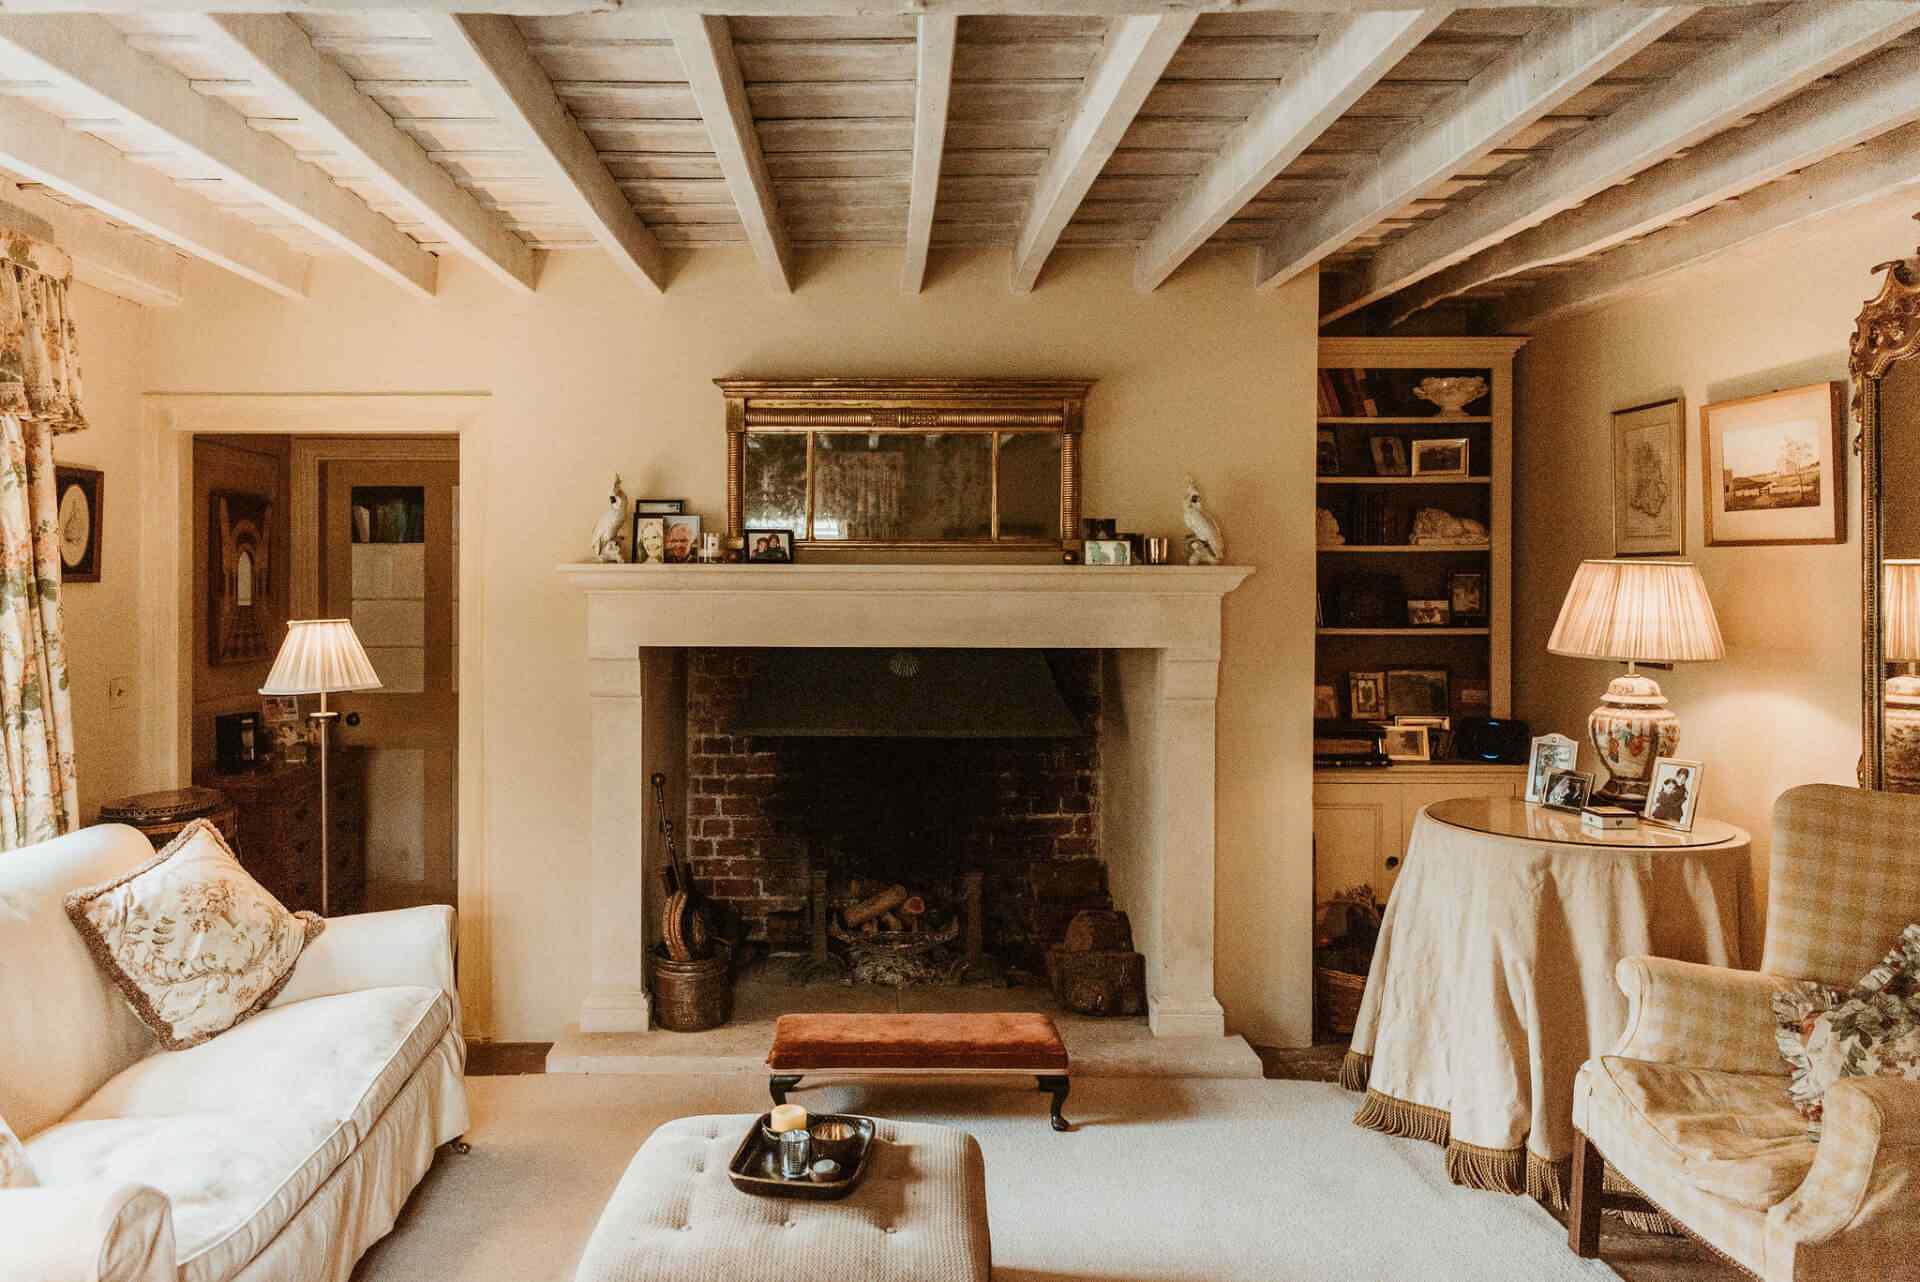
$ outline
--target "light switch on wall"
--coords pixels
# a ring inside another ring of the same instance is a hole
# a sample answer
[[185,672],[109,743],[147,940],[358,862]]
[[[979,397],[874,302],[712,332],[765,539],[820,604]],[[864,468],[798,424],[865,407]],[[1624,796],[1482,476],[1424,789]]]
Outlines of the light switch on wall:
[[123,710],[130,705],[131,691],[131,679],[124,676],[110,677],[107,683],[107,703],[109,711]]

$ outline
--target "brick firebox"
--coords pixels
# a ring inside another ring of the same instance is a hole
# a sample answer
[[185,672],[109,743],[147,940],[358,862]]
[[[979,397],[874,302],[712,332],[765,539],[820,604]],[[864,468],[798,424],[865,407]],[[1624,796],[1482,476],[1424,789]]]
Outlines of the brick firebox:
[[905,882],[939,897],[956,896],[961,871],[984,870],[987,946],[1003,956],[1016,956],[1028,942],[1028,867],[1034,862],[1100,858],[1102,653],[1061,648],[1044,652],[1063,696],[1085,734],[1065,739],[760,738],[732,733],[740,708],[763,665],[764,650],[696,648],[689,651],[687,672],[688,854],[695,879],[708,895],[740,911],[751,938],[795,943],[807,896],[806,859],[810,847],[837,875]]

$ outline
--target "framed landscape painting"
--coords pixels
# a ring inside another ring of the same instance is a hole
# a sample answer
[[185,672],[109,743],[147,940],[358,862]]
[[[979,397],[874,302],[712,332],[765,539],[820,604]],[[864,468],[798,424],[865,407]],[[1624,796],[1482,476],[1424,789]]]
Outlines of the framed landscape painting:
[[1614,555],[1678,555],[1684,552],[1685,402],[1677,398],[1617,412],[1612,417],[1613,447]]
[[1737,546],[1844,543],[1846,539],[1846,457],[1842,383],[1829,382],[1705,406],[1701,422],[1703,470],[1705,474],[1705,540],[1708,546]]

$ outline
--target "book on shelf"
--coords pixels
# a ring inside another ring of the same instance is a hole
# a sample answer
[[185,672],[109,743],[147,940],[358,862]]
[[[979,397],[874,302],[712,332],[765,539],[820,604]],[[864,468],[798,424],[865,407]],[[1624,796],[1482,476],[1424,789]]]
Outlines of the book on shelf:
[[1372,381],[1371,372],[1363,368],[1322,368],[1319,372],[1318,388],[1319,412],[1322,417],[1378,417],[1380,413],[1378,392]]

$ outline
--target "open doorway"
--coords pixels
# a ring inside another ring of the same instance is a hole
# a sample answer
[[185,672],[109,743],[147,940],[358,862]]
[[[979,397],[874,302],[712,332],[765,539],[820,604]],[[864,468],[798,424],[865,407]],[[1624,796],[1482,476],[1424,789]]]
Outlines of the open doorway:
[[[192,447],[195,556],[192,750],[195,782],[218,789],[233,803],[237,851],[249,870],[290,907],[319,909],[319,836],[323,809],[328,827],[330,913],[338,914],[458,901],[458,438],[453,436],[345,437],[196,434]],[[332,722],[326,802],[322,807],[312,697],[264,699],[258,694],[291,618],[348,618],[381,680],[380,690],[328,696]]]

